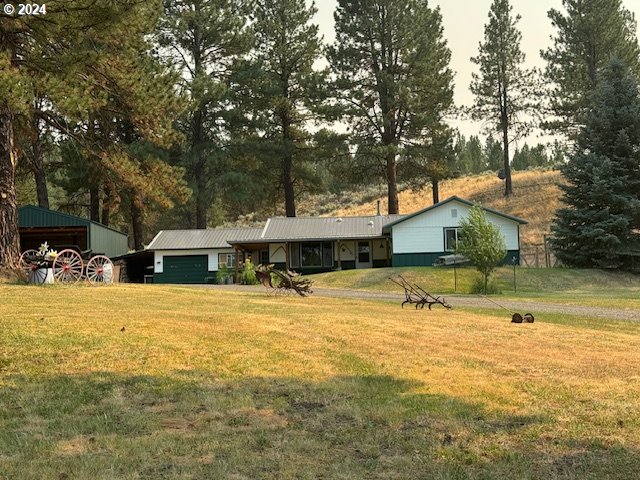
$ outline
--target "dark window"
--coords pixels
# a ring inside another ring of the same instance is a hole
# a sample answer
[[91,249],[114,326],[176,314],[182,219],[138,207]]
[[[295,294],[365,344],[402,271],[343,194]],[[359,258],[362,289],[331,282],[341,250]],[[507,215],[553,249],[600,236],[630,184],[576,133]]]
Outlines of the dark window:
[[370,261],[370,246],[369,242],[358,242],[358,262],[361,263],[369,263]]
[[461,229],[457,228],[444,228],[445,240],[445,251],[454,251],[458,242],[462,239],[461,233]]
[[322,267],[322,244],[318,242],[319,243],[308,243],[302,244],[301,249],[301,267]]
[[259,263],[263,265],[265,265],[269,264],[269,250],[267,249],[260,251],[259,259]]
[[300,244],[298,243],[293,243],[289,245],[290,253],[290,267],[293,268],[299,268],[300,266]]
[[323,245],[323,263],[324,267],[333,267],[334,263],[333,254],[333,247],[331,242],[324,242]]

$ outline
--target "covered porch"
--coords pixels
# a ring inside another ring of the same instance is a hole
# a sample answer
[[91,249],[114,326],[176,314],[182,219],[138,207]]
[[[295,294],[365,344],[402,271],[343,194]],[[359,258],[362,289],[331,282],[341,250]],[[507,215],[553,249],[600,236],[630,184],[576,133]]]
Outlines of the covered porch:
[[371,238],[331,239],[314,239],[290,241],[284,240],[278,240],[242,242],[229,241],[237,254],[236,269],[241,268],[241,264],[244,259],[250,258],[255,265],[261,264],[265,265],[272,264],[279,269],[296,271],[303,274],[321,273],[328,271],[347,269],[378,268],[391,266],[392,262],[391,239],[387,236]]

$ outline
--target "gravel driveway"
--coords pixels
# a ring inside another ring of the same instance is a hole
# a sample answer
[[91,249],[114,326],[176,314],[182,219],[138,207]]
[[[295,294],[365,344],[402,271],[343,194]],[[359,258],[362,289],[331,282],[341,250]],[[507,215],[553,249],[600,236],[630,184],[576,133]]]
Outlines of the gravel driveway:
[[[532,301],[497,299],[497,302],[511,312],[517,312],[522,314],[530,312],[535,315],[539,313],[561,313],[573,315],[583,315],[587,317],[591,317],[640,322],[640,311],[631,309],[620,309],[601,307],[566,305]],[[403,294],[391,292],[375,292],[362,290],[313,288],[314,295],[319,296],[338,298],[344,298],[394,300],[401,302],[404,298]],[[490,308],[500,308],[488,300],[480,296],[458,295],[446,295],[447,302],[455,306]],[[200,287],[215,289],[245,292],[263,292],[265,287],[259,286],[227,285],[203,285]]]

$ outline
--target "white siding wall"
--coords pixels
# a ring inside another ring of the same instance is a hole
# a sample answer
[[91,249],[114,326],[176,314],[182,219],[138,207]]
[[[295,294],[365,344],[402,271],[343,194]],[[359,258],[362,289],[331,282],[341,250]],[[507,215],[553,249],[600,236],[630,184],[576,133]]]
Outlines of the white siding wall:
[[[351,261],[355,260],[355,256],[356,248],[354,241],[341,241],[340,244],[341,245],[340,258],[341,261]],[[337,262],[337,260],[337,249],[335,258]]]
[[163,269],[164,257],[169,256],[180,256],[203,255],[208,255],[208,271],[218,271],[218,254],[223,253],[235,253],[231,247],[227,249],[220,249],[196,250],[198,249],[190,250],[176,250],[154,251],[154,273],[163,273]]
[[[417,216],[392,227],[393,249],[393,254],[412,253],[435,253],[444,252],[444,227],[459,227],[461,218],[467,217],[470,207],[454,200],[440,207]],[[518,250],[518,223],[500,216],[485,211],[487,219],[499,227],[505,238],[507,250]],[[452,216],[452,209],[457,211],[457,217]]]
[[269,245],[269,263],[286,263],[286,247],[284,243],[274,243]]
[[374,261],[375,260],[387,260],[387,240],[376,239],[371,241],[372,251]]

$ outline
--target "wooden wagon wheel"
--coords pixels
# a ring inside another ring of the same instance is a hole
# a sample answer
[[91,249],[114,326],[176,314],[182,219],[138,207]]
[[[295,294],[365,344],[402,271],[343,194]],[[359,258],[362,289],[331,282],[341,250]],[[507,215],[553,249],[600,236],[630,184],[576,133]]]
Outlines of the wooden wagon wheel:
[[113,264],[109,258],[103,255],[98,255],[91,258],[87,264],[86,271],[86,276],[89,282],[93,285],[108,285],[113,283],[113,277],[114,271]]
[[36,264],[31,263],[26,259],[38,255],[38,250],[30,249],[25,251],[21,255],[19,259],[19,268],[23,271],[28,275],[33,272],[39,268]]
[[64,283],[75,283],[79,281],[82,275],[84,265],[81,257],[75,250],[69,249],[64,249],[56,257],[53,264],[53,272],[55,280]]

